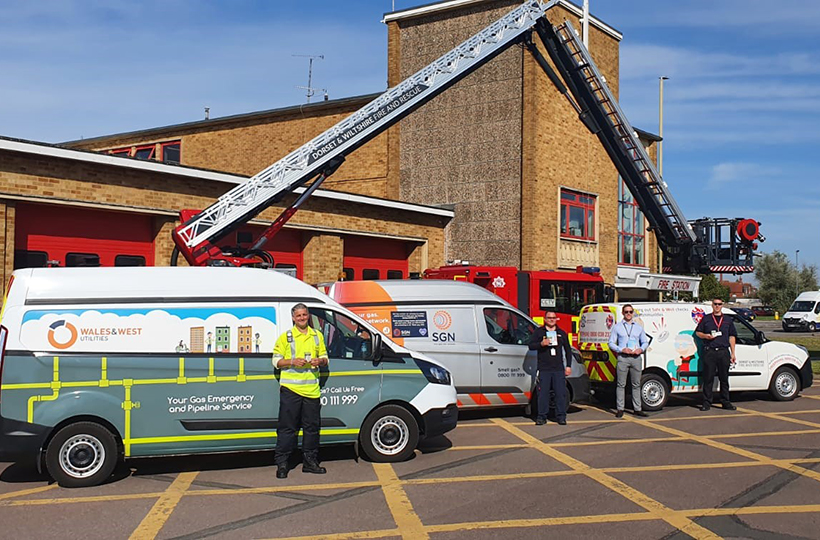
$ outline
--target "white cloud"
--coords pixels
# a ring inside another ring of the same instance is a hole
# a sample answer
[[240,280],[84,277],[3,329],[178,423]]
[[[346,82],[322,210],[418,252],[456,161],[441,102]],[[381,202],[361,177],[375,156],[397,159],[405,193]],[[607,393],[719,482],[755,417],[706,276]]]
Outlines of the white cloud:
[[713,166],[711,170],[711,175],[708,182],[709,186],[715,188],[728,183],[732,183],[741,181],[746,182],[750,182],[756,180],[772,180],[777,178],[782,175],[781,171],[774,167],[753,163],[724,162]]

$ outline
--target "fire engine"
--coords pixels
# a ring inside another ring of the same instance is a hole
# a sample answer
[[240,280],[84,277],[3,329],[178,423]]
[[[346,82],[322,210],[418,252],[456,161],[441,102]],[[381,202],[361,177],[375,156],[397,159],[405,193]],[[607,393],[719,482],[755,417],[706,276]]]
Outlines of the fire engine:
[[545,311],[554,311],[558,316],[558,326],[569,334],[574,344],[577,346],[578,316],[582,307],[592,303],[614,301],[614,289],[605,283],[597,267],[577,267],[575,272],[555,271],[521,271],[511,266],[477,266],[461,264],[444,266],[424,271],[423,277],[427,279],[446,279],[471,282],[487,289],[518,308],[542,325]]

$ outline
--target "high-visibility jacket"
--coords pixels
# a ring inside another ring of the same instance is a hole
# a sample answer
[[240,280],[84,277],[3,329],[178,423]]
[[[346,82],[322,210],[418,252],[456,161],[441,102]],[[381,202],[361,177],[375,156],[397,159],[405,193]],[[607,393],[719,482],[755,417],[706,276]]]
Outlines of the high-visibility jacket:
[[[307,333],[303,333],[294,327],[281,334],[276,342],[273,353],[273,365],[276,366],[280,359],[304,358],[308,354],[313,358],[327,357],[327,352],[322,334],[309,327]],[[319,369],[308,365],[301,368],[291,366],[281,370],[280,385],[300,395],[310,398],[319,398],[321,394],[319,386]]]

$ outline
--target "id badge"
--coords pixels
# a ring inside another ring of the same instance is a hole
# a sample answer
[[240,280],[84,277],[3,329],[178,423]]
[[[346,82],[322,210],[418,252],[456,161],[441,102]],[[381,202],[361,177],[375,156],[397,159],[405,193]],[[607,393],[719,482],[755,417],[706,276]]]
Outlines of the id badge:
[[550,351],[551,356],[556,356],[556,350],[555,348],[551,348]]
[[718,330],[713,330],[710,334],[714,337],[718,337],[722,336],[722,332]]

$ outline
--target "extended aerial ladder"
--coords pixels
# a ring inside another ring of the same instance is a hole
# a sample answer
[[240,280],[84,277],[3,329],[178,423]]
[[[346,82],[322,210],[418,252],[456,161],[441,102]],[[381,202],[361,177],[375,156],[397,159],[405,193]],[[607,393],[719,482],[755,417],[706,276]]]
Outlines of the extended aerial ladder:
[[[544,15],[557,1],[544,2],[529,0],[372,101],[359,110],[267,168],[231,190],[202,212],[187,210],[180,213],[182,224],[172,232],[176,247],[172,265],[180,253],[190,265],[270,265],[269,255],[262,249],[321,183],[339,168],[346,156],[452,85],[514,44],[525,44],[553,83],[574,107],[583,123],[598,136],[658,236],[660,244],[676,271],[699,272],[709,266],[710,254],[724,251],[699,238],[685,218],[652,165],[635,133],[621,111],[594,63],[568,22],[553,28]],[[314,181],[274,222],[249,249],[223,249],[216,246],[216,242],[315,177]],[[563,84],[532,41],[533,27],[568,86]],[[728,261],[735,267],[742,250],[741,246]],[[751,240],[747,258],[751,263]]]

